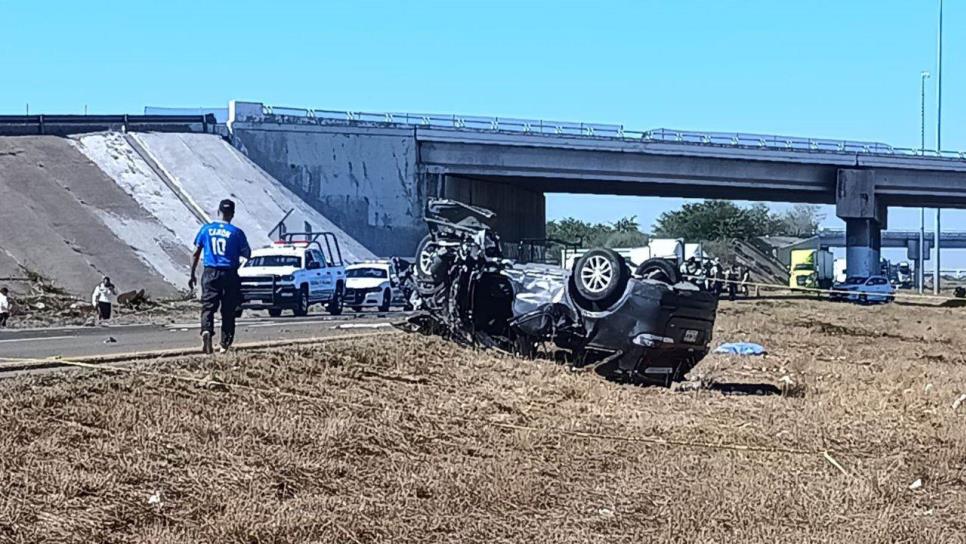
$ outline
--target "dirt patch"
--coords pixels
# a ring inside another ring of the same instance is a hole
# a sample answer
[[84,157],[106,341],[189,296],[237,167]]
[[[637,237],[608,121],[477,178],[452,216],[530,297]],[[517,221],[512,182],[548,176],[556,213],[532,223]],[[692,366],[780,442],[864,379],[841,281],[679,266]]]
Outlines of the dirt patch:
[[[951,406],[966,386],[966,366],[956,361],[966,344],[949,309],[864,308],[794,300],[760,314],[760,302],[728,303],[716,332],[718,341],[752,340],[770,349],[766,358],[710,356],[694,370],[717,383],[797,384],[799,395],[729,395],[707,389],[685,392],[617,385],[548,361],[527,361],[461,349],[437,339],[406,335],[205,359],[191,358],[136,367],[156,374],[82,372],[0,381],[0,540],[15,542],[682,542],[686,541],[951,542],[966,533],[966,412]],[[825,313],[878,330],[899,319],[923,342],[884,346],[880,338],[821,335],[794,325],[802,316]]]

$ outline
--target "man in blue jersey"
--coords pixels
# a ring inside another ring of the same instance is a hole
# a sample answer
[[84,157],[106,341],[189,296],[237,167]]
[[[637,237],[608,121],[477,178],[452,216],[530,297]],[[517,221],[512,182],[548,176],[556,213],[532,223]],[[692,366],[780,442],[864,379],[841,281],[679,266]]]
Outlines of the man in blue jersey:
[[240,265],[240,257],[250,258],[251,250],[244,232],[230,223],[234,217],[235,205],[231,199],[225,199],[220,202],[219,207],[220,220],[203,225],[196,237],[189,288],[192,292],[196,284],[196,267],[203,252],[204,269],[201,282],[202,294],[201,332],[204,353],[212,353],[212,339],[214,332],[214,313],[221,307],[221,333],[220,352],[226,351],[233,343],[235,328],[235,312],[241,302],[240,281],[237,271]]

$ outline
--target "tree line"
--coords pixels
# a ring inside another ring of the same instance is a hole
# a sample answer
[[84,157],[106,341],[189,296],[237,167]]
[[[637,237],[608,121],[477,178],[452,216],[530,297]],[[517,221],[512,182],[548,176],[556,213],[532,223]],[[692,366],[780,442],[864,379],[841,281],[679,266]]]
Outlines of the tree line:
[[[744,240],[762,236],[784,236],[807,237],[817,233],[824,216],[817,205],[800,204],[782,212],[772,212],[766,204],[754,204],[743,208],[727,200],[706,200],[701,202],[685,204],[681,209],[662,213],[652,227],[653,236],[661,238],[682,238],[689,241]],[[622,218],[613,223],[592,223],[573,218],[554,220],[547,222],[547,237],[568,242],[580,242],[582,246],[629,247],[645,245],[650,237],[640,229],[636,216]]]

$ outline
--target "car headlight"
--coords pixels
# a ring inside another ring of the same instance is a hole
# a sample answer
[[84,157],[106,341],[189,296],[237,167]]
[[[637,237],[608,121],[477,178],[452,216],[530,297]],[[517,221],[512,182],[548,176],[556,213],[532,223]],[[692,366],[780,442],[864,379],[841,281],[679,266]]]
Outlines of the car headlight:
[[281,276],[280,279],[281,281],[290,282],[294,281],[294,276],[292,275],[284,275],[286,276]]

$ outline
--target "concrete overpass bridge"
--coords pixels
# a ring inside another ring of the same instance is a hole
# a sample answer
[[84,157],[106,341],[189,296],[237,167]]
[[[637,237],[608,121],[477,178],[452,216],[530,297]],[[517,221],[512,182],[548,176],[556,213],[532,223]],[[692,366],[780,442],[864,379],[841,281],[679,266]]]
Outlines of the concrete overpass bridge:
[[406,114],[370,114],[270,107],[257,103],[231,102],[229,109],[229,132],[233,142],[272,175],[295,190],[378,254],[410,252],[425,231],[421,221],[422,207],[428,195],[456,198],[496,210],[500,221],[497,228],[507,240],[543,236],[545,218],[545,192],[708,198],[835,204],[837,215],[846,222],[846,245],[850,274],[867,274],[877,268],[888,206],[966,208],[966,154],[954,152],[926,153],[875,143],[739,134],[686,132],[663,129],[642,132],[625,130],[622,126],[473,117]]
[[[791,250],[821,248],[819,249],[848,248],[848,242],[846,230],[822,229],[818,235],[803,239],[777,249],[777,257],[787,264]],[[880,248],[904,248],[907,252],[906,259],[914,262],[918,267],[919,253],[919,231],[908,230],[904,231],[889,230],[881,232],[880,243]],[[940,240],[942,249],[966,249],[966,232],[945,231],[941,233]],[[924,245],[926,260],[930,259],[930,253],[934,245],[934,233],[927,231],[924,237]]]

